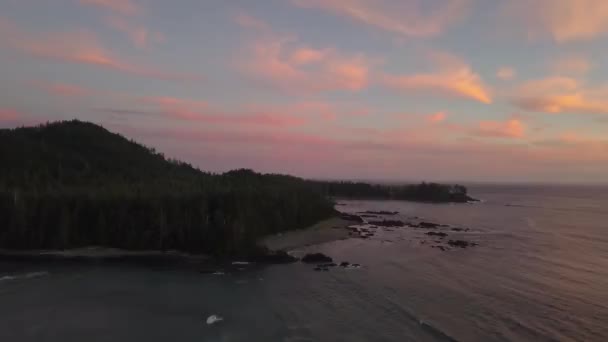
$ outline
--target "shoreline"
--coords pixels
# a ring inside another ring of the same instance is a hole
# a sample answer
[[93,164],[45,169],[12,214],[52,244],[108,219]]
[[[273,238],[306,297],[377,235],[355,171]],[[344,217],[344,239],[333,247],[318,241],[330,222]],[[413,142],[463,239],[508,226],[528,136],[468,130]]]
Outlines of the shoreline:
[[[22,250],[0,249],[0,261],[27,262],[96,262],[103,263],[122,262],[127,263],[131,262],[138,263],[199,263],[220,262],[214,257],[203,254],[193,254],[172,250],[165,251],[157,250],[129,250],[117,248],[98,246],[89,246],[80,248],[61,250]],[[288,251],[309,246],[349,238],[349,233],[346,228],[355,223],[336,216],[321,221],[307,228],[280,233],[259,239],[256,245],[267,248],[271,252]],[[243,258],[234,257],[235,260]]]
[[321,221],[307,228],[299,230],[295,230],[268,236],[259,240],[258,244],[263,247],[267,248],[271,251],[281,251],[288,252],[297,249],[310,246],[349,238],[348,226],[355,224],[355,222],[343,219],[339,215],[331,218]]
[[63,250],[16,250],[0,249],[0,261],[69,261],[102,262],[177,262],[181,261],[196,262],[204,262],[211,259],[208,255],[202,255],[192,254],[176,251],[145,250],[135,251],[116,248],[96,246],[87,247]]

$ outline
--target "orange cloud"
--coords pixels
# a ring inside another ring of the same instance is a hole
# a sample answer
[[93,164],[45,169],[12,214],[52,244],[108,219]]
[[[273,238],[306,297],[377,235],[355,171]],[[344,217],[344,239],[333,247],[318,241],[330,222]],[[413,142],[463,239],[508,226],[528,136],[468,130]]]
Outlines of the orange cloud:
[[592,114],[608,114],[608,89],[590,89],[581,84],[576,80],[566,77],[552,77],[544,79],[531,81],[525,83],[519,87],[513,100],[514,104],[525,110],[537,112],[552,113],[569,113]]
[[401,76],[385,75],[382,79],[382,83],[386,86],[398,90],[417,90],[449,95],[475,100],[484,103],[488,104],[492,103],[490,92],[483,83],[480,76],[471,69],[472,68],[458,58],[447,54],[435,54],[431,56],[439,68],[436,72]]
[[484,121],[480,122],[478,128],[472,132],[476,135],[485,137],[508,138],[521,138],[525,136],[526,127],[524,123],[517,119],[511,119],[505,122],[499,121]]
[[425,0],[295,0],[291,0],[295,5],[304,8],[314,8],[326,11],[341,16],[387,31],[406,36],[423,37],[438,35],[463,17],[469,6],[470,0],[447,0],[433,9],[423,5]]
[[574,74],[572,75],[586,74],[592,67],[591,62],[586,58],[582,56],[566,56],[568,57],[563,57],[555,61],[552,65],[552,69],[554,73],[561,75],[567,75]]
[[509,16],[520,20],[527,28],[529,36],[533,38],[547,36],[560,43],[578,40],[589,40],[608,33],[608,2],[604,0],[537,0],[533,1],[525,0],[512,0],[507,6],[507,12]]
[[438,113],[431,114],[426,117],[428,118],[426,118],[429,123],[434,123],[432,124],[440,123],[446,120],[447,116],[444,112],[436,112]]
[[137,15],[143,13],[143,8],[131,0],[78,0],[83,5],[93,6],[97,7],[114,12],[118,14],[125,15]]
[[515,78],[516,76],[516,72],[514,68],[510,67],[501,67],[497,72],[496,76],[500,79],[503,80],[511,80]]
[[99,43],[97,36],[87,31],[35,34],[21,30],[11,22],[0,20],[1,29],[0,34],[0,44],[7,46],[32,56],[40,58],[63,62],[90,65],[111,69],[144,77],[166,80],[185,81],[197,81],[202,79],[199,75],[193,75],[169,73],[155,69],[125,62],[114,56]]

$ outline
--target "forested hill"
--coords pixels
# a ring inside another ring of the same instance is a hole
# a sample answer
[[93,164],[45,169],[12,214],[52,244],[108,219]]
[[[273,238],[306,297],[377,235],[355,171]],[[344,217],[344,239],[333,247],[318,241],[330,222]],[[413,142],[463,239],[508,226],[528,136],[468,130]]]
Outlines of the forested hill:
[[84,187],[101,187],[132,186],[138,184],[144,184],[148,186],[191,186],[193,182],[202,177],[209,176],[185,163],[165,160],[164,156],[147,147],[128,140],[120,135],[110,132],[98,125],[74,120],[54,123],[36,127],[19,128],[11,130],[0,130],[0,155],[3,166],[0,170],[0,186],[10,189],[17,188],[22,190],[43,191],[54,189]]
[[34,127],[0,130],[0,247],[23,249],[68,248],[95,245],[132,249],[171,249],[214,254],[237,254],[246,252],[258,237],[286,230],[303,228],[335,214],[331,200],[324,194],[310,187],[309,183],[296,177],[276,175],[261,175],[249,170],[238,170],[219,175],[205,173],[185,163],[166,159],[163,155],[94,124],[77,121],[65,121]]
[[237,170],[218,175],[203,172],[186,163],[168,159],[155,151],[94,124],[73,120],[32,127],[0,130],[0,248],[23,249],[59,249],[98,245],[130,249],[171,249],[220,255],[247,253],[262,236],[287,230],[304,228],[335,214],[332,198],[359,198],[416,200],[436,202],[464,202],[470,200],[464,187],[434,184],[392,186],[347,182],[329,182],[305,180],[291,176],[256,173],[250,170]]

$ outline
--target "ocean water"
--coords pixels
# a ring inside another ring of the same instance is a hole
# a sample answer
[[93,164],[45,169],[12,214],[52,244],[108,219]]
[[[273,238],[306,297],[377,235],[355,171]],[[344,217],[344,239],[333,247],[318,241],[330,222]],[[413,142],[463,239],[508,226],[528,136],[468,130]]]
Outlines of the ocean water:
[[[198,273],[196,269],[105,265],[64,265],[0,264],[0,341],[385,341],[608,341],[608,187],[544,186],[500,186],[478,185],[470,187],[472,195],[484,200],[477,204],[430,204],[390,201],[345,201],[340,210],[352,212],[367,210],[395,210],[401,212],[396,218],[409,221],[414,215],[428,221],[469,229],[465,232],[446,231],[449,239],[460,239],[480,243],[475,247],[443,251],[431,247],[441,240],[425,235],[428,230],[408,228],[378,228],[375,235],[368,239],[353,238],[307,248],[295,252],[321,251],[340,261],[361,263],[360,269],[335,268],[327,272],[314,271],[313,266],[301,264],[248,268],[234,274],[214,275]],[[223,319],[207,325],[210,315]]]

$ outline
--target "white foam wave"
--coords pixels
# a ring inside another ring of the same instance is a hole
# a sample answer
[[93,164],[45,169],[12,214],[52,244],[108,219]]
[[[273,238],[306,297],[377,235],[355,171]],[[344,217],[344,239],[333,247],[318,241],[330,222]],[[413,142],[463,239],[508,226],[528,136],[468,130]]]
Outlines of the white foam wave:
[[21,274],[0,276],[0,282],[7,281],[19,280],[24,279],[28,279],[46,276],[50,274],[49,273],[45,271],[41,272],[33,272]]

